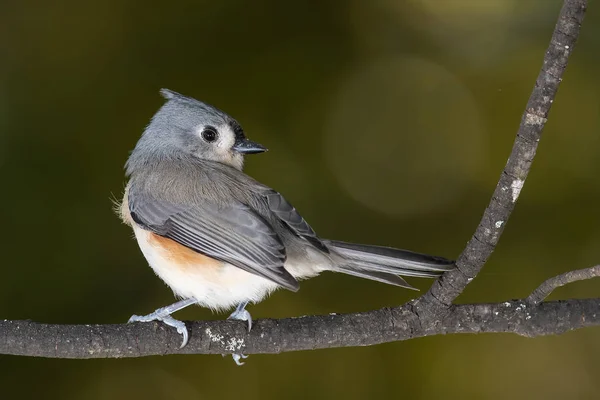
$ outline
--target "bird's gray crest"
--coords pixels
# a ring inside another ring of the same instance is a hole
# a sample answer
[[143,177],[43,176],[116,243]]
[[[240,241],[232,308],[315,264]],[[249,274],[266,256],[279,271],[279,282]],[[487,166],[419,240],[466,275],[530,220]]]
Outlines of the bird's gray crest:
[[199,102],[198,100],[188,97],[172,90],[165,88],[161,88],[160,91],[159,91],[162,97],[168,100],[172,100],[174,99],[193,102]]
[[172,99],[176,97],[177,96],[182,96],[182,95],[178,93],[166,88],[161,88],[160,91],[161,96],[168,100],[168,99]]
[[167,103],[173,101],[180,104],[186,104],[193,107],[198,107],[208,114],[217,115],[224,119],[227,123],[231,124],[232,128],[236,134],[236,136],[243,135],[243,131],[237,121],[229,115],[216,107],[191,97],[186,96],[172,90],[165,88],[160,89],[161,96],[167,100]]
[[215,107],[200,101],[191,97],[186,96],[172,90],[166,88],[162,88],[159,92],[163,98],[164,98],[168,101],[176,101],[182,103],[187,103],[193,105],[199,106],[207,110],[213,110],[219,113],[227,115],[225,113]]

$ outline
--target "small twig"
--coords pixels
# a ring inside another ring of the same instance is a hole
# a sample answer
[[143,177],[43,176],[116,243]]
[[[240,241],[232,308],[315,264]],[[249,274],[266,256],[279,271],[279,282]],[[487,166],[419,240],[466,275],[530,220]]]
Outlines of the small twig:
[[549,279],[544,282],[529,295],[526,300],[530,304],[537,305],[545,299],[557,288],[573,282],[590,279],[596,277],[600,277],[600,265],[589,268],[571,271],[562,274]]

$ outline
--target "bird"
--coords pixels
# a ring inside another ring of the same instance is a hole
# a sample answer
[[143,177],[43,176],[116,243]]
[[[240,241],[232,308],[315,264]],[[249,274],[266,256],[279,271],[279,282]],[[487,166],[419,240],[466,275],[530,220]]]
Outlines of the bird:
[[[240,124],[228,114],[208,104],[168,89],[160,89],[165,101],[146,127],[125,164],[127,182],[122,201],[117,206],[117,212],[124,223],[131,227],[140,249],[151,268],[172,290],[179,301],[143,316],[133,315],[128,322],[161,321],[177,330],[182,336],[181,348],[187,344],[189,335],[184,323],[172,317],[174,312],[195,304],[217,311],[234,310],[228,318],[247,322],[249,332],[252,327],[252,318],[246,307],[249,303],[258,303],[279,287],[298,292],[299,281],[314,277],[325,271],[341,273],[410,289],[414,289],[403,277],[436,278],[455,267],[455,262],[449,259],[388,247],[350,243],[320,238],[297,210],[277,191],[243,173],[245,155],[265,152],[268,148],[247,138]],[[244,354],[233,354],[235,362],[240,365]]]

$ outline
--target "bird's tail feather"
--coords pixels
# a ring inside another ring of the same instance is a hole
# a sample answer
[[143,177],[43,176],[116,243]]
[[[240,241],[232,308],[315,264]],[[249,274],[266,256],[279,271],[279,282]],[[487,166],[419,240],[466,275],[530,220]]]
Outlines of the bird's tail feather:
[[327,241],[327,245],[331,247],[344,258],[344,262],[337,268],[338,272],[412,289],[415,289],[399,276],[437,278],[445,272],[455,268],[455,262],[441,257],[432,256],[393,248],[349,243],[337,241]]

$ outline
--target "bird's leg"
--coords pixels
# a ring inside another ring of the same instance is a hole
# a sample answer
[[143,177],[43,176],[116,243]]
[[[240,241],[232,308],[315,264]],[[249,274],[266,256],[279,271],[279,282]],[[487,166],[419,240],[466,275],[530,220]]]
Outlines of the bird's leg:
[[191,298],[182,300],[168,306],[160,308],[150,314],[144,316],[132,315],[128,321],[128,323],[135,322],[149,322],[157,320],[162,322],[169,326],[176,328],[177,332],[181,334],[183,337],[182,343],[180,347],[182,348],[188,343],[188,332],[184,322],[174,319],[171,314],[197,302],[196,300]]
[[[250,332],[252,325],[252,319],[251,315],[245,308],[248,303],[247,301],[239,304],[235,310],[231,314],[227,319],[232,319],[236,320],[247,321],[248,325],[248,332]],[[240,366],[245,364],[239,360],[249,357],[243,354],[237,354],[233,353],[232,357],[235,363]]]

